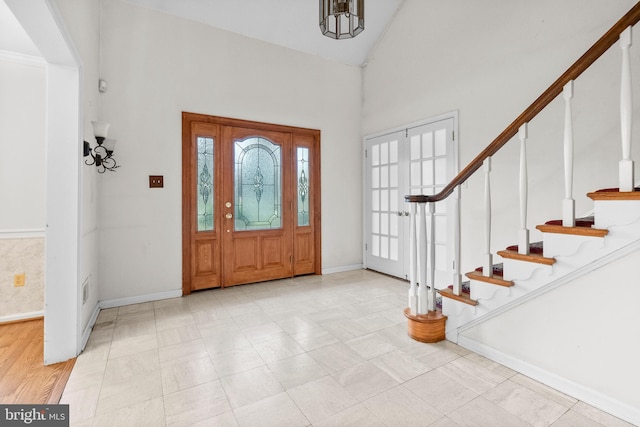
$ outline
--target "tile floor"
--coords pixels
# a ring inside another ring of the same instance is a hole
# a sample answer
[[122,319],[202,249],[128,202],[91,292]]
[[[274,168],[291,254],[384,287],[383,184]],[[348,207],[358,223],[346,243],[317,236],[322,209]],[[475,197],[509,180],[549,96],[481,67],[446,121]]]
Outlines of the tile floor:
[[403,310],[406,304],[406,283],[385,276],[363,270],[320,276],[312,276],[194,293],[187,297],[125,306],[101,311],[85,351],[79,356],[60,403],[70,403],[71,426],[320,426],[531,426],[620,426],[628,424],[452,343],[422,344],[408,338]]

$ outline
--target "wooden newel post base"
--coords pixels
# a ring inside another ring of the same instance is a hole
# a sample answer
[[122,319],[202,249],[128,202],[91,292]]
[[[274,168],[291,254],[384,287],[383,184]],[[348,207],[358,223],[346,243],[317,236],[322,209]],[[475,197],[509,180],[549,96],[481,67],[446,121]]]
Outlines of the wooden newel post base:
[[410,308],[404,308],[404,314],[408,321],[408,335],[413,339],[421,342],[430,343],[441,341],[445,339],[445,328],[447,317],[443,315],[441,311],[429,311],[428,314],[411,315]]

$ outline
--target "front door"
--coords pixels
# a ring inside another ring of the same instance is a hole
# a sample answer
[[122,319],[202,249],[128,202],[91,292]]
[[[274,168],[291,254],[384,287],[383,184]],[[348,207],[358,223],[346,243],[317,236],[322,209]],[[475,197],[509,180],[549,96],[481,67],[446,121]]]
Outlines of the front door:
[[319,163],[319,131],[183,113],[183,293],[187,294],[194,290],[257,282],[313,273],[320,274]]

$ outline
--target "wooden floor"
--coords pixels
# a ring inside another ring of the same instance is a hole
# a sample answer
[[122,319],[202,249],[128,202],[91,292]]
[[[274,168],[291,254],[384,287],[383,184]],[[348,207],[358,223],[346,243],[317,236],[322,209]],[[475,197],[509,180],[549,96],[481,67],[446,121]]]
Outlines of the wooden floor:
[[44,320],[40,319],[4,324],[0,324],[0,404],[54,404],[58,403],[75,362],[75,359],[53,365],[45,366],[43,362]]

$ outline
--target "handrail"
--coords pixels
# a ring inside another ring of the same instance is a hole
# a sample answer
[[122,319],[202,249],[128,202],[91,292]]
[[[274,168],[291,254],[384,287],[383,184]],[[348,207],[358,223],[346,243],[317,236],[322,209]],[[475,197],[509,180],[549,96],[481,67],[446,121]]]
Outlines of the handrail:
[[430,196],[424,195],[405,195],[405,201],[413,203],[420,203],[435,202],[443,200],[449,196],[455,188],[463,183],[470,177],[482,166],[485,159],[495,154],[503,146],[517,134],[520,127],[529,122],[561,93],[564,87],[568,82],[577,78],[613,45],[617,42],[620,34],[628,27],[640,22],[640,1],[619,20],[588,50],[527,108],[499,135],[481,152],[454,178],[439,193]]

